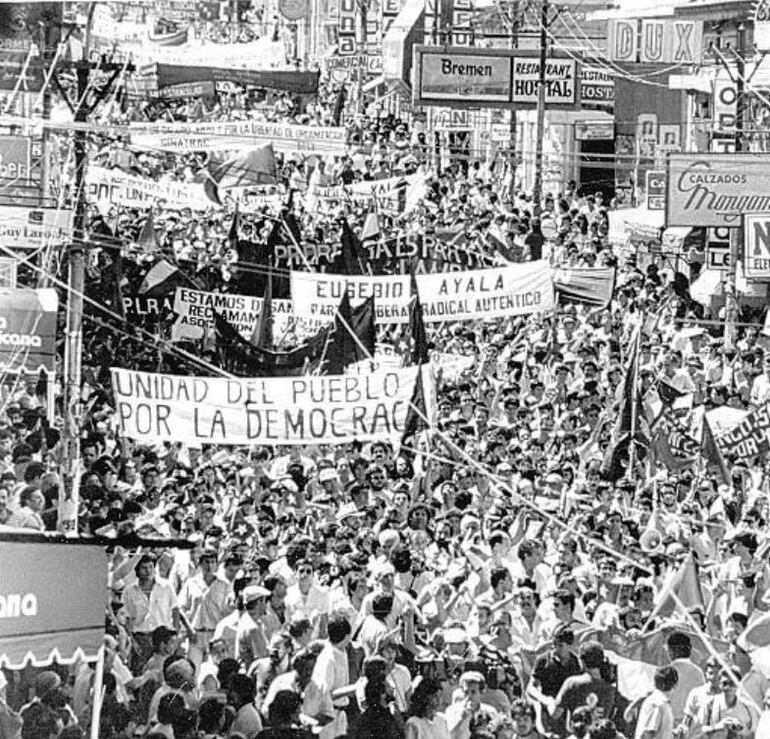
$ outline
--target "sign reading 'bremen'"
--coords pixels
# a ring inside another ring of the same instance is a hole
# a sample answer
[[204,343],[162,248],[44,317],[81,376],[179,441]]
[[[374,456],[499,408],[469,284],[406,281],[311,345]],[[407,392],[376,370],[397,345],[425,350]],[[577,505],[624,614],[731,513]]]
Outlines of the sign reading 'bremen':
[[[415,47],[415,66],[417,83],[415,87],[415,103],[422,105],[439,105],[453,107],[480,106],[502,108],[534,108],[537,104],[540,81],[540,63],[536,52],[526,50],[427,47]],[[572,58],[555,55],[547,60],[545,74],[545,101],[547,106],[574,109],[579,107],[580,73],[578,62]]]
[[743,214],[770,212],[770,154],[747,154],[736,155],[692,154],[670,155],[668,161],[668,182],[666,204],[666,226],[718,227],[739,228]]

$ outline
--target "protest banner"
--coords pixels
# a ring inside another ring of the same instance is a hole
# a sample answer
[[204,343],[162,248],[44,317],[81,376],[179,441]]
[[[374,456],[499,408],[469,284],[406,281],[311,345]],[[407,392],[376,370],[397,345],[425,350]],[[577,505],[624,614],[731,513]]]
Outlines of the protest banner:
[[439,375],[441,379],[453,383],[460,382],[473,368],[475,364],[475,357],[436,351],[430,353],[430,359],[435,372]]
[[747,414],[742,420],[727,433],[717,437],[717,443],[724,456],[733,458],[737,461],[746,460],[762,452],[766,452],[770,443],[770,401]]
[[86,196],[89,202],[94,203],[102,210],[107,210],[114,205],[142,209],[150,208],[162,201],[165,208],[176,209],[206,210],[218,206],[206,195],[203,183],[190,183],[171,181],[157,181],[123,172],[119,170],[96,166],[89,166],[86,175]]
[[346,151],[346,131],[343,127],[312,126],[261,121],[247,120],[243,121],[221,121],[186,123],[139,123],[131,125],[130,141],[132,145],[140,148],[180,153],[200,151],[224,151],[252,148],[271,143],[275,151],[286,153],[306,153],[344,155]]
[[18,248],[27,249],[36,248],[51,244],[58,244],[72,240],[73,218],[73,211],[65,209],[45,208],[29,208],[21,206],[0,206],[0,241],[6,248]]
[[373,295],[375,299],[376,321],[381,324],[388,323],[406,323],[408,319],[408,304],[410,296],[409,277],[400,275],[374,276],[350,276],[331,274],[303,273],[292,271],[291,276],[291,291],[295,313],[299,316],[329,321],[333,321],[343,295],[347,290],[352,306],[357,306]]
[[[185,84],[216,83],[227,82],[273,89],[278,89],[297,94],[314,94],[318,92],[319,73],[315,71],[239,69],[203,66],[168,64],[156,64],[149,74],[155,75],[157,86],[161,89]],[[259,63],[263,60],[259,57],[254,57]]]
[[447,274],[418,275],[416,279],[425,323],[521,315],[554,309],[554,293],[550,269],[546,259],[512,266]]
[[[180,319],[174,324],[173,340],[197,340],[202,338],[205,330],[214,328],[214,312],[218,313],[238,330],[239,334],[245,338],[250,338],[262,310],[263,298],[245,295],[206,292],[177,286],[173,307]],[[272,309],[274,335],[279,336],[287,330],[294,318],[291,300],[275,299],[271,301]]]
[[411,175],[400,177],[392,177],[379,180],[363,181],[345,185],[326,187],[313,187],[308,190],[305,197],[308,207],[312,207],[316,201],[351,201],[367,204],[375,202],[380,211],[396,214],[402,212],[404,205],[406,188],[417,181],[418,175]]
[[[180,442],[195,446],[211,443],[230,445],[275,444],[309,444],[361,442],[377,440],[396,441],[401,438],[420,367],[358,375],[249,379],[205,378],[149,373],[115,368],[111,370],[120,435],[143,443]],[[434,406],[432,378],[428,366],[421,370],[428,417],[432,418]]]

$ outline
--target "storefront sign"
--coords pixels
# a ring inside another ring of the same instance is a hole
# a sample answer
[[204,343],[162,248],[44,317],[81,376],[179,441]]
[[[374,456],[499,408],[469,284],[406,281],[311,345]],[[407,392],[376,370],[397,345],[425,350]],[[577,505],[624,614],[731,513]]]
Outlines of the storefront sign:
[[758,52],[763,53],[770,51],[770,0],[757,0],[754,17],[753,36],[754,43]]
[[601,121],[579,121],[575,123],[575,139],[579,141],[614,140],[614,121],[610,120],[603,120]]
[[630,62],[678,64],[697,64],[700,60],[703,38],[703,21],[659,19],[620,19],[608,21],[608,53],[611,61]]
[[[577,77],[577,62],[573,59],[565,59],[553,58],[546,61],[546,83],[545,102],[547,106],[574,106],[577,101],[578,82]],[[513,61],[513,102],[519,106],[537,107],[538,92],[540,73],[540,61],[532,57],[526,57],[514,56]]]
[[746,278],[765,280],[770,279],[770,212],[765,214],[747,215],[744,220],[744,269]]
[[646,186],[647,208],[650,210],[665,210],[666,188],[666,172],[658,170],[651,170],[646,172]]
[[668,176],[666,222],[667,226],[725,226],[736,228],[740,226],[740,219],[744,214],[765,213],[770,212],[770,155],[745,153],[737,155],[672,154],[668,160]]

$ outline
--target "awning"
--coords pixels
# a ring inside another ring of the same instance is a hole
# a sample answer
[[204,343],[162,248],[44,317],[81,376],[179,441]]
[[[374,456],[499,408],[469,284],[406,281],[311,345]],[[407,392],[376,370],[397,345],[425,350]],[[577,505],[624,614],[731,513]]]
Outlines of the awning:
[[375,89],[380,85],[385,83],[385,77],[381,75],[371,80],[362,86],[363,92],[369,92]]
[[61,663],[70,663],[78,659],[94,659],[103,643],[107,581],[107,562],[104,547],[77,543],[60,543],[15,541],[2,538],[0,542],[0,665],[19,670],[30,662],[38,667],[49,664],[55,659]]
[[0,368],[6,371],[16,372],[22,370],[33,373],[37,372],[42,368],[53,373],[55,366],[58,297],[54,289],[0,289],[0,318],[4,320],[4,325],[0,324]]

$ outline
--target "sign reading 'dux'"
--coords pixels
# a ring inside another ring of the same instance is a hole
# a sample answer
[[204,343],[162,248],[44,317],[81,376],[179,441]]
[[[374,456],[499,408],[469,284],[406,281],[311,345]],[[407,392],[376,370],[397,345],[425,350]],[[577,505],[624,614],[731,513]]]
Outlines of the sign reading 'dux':
[[[417,46],[415,50],[415,104],[453,107],[532,108],[537,105],[540,71],[539,59],[536,51]],[[555,55],[547,60],[545,74],[545,102],[548,107],[574,109],[579,107],[580,69],[575,59]]]
[[666,222],[667,226],[718,227],[739,228],[743,214],[770,213],[770,154],[673,154],[668,157],[668,181],[666,205]]

